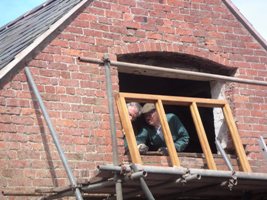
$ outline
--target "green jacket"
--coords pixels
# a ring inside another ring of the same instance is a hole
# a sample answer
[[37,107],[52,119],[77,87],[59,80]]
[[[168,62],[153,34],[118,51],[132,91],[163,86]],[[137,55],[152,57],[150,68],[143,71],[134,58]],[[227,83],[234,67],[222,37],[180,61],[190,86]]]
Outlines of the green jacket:
[[[175,114],[171,113],[167,114],[166,115],[167,119],[172,136],[177,153],[178,152],[180,152],[184,150],[187,146],[189,142],[189,138],[190,138],[188,133],[184,126],[180,120]],[[156,129],[154,127],[144,126],[138,133],[136,137],[137,143],[138,144],[139,144],[143,143],[148,145],[149,146],[149,150],[157,150],[161,147],[166,147],[165,141],[161,139],[161,138],[157,133]]]
[[[136,137],[137,137],[137,135],[141,130],[145,125],[146,127],[146,123],[143,115],[142,115],[139,117],[134,121],[132,123],[133,130]],[[127,141],[125,136],[124,134],[123,140],[124,138],[124,142],[125,152],[129,151],[128,150],[128,146]]]

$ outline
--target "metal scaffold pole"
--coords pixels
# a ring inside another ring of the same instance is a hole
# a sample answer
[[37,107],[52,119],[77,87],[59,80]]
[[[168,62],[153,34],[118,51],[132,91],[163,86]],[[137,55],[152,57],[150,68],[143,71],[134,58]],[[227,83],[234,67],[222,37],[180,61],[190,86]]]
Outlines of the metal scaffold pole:
[[28,67],[25,67],[25,72],[30,86],[38,102],[42,112],[45,120],[49,129],[54,142],[59,154],[61,160],[67,173],[69,180],[71,184],[74,189],[75,195],[77,200],[83,200],[83,198],[80,190],[77,186],[77,184],[72,172],[71,168],[70,168],[66,157],[63,150],[62,149],[56,132],[53,126],[44,104],[41,97],[36,85],[32,77],[32,75]]
[[234,171],[233,167],[226,153],[222,147],[220,143],[217,139],[215,139],[215,143],[217,147],[217,148],[221,154],[227,165],[229,169],[229,170]]
[[259,144],[262,151],[265,159],[267,159],[267,147],[264,139],[261,135],[259,139]]
[[[148,200],[155,200],[154,196],[153,195],[149,189],[143,177],[141,177],[139,178],[141,187],[145,195]],[[134,172],[138,172],[138,170],[135,164],[131,164],[130,167]]]
[[[191,77],[197,78],[203,80],[207,80],[212,81],[212,80],[228,82],[233,82],[245,84],[258,85],[263,86],[267,86],[267,82],[265,81],[254,80],[235,77],[229,76],[220,75],[207,73],[191,71],[172,68],[168,68],[156,66],[140,64],[131,63],[115,61],[110,61],[110,65],[118,67],[120,69],[125,69],[125,68],[129,69],[133,69],[147,71],[147,70],[156,72],[165,73],[169,73],[173,74],[182,75],[186,77]],[[103,64],[103,61],[98,59],[88,58],[79,57],[80,62],[89,62],[94,63]]]
[[[113,164],[117,166],[119,165],[118,156],[117,141],[116,134],[115,117],[113,104],[112,85],[110,67],[110,61],[107,54],[105,54],[104,59],[103,57],[104,63],[106,76],[106,86],[108,101],[110,125],[111,129],[112,144],[113,160]],[[114,178],[116,182],[115,186],[116,190],[116,196],[117,200],[123,200],[122,189],[122,182],[119,178],[117,174],[116,173]]]

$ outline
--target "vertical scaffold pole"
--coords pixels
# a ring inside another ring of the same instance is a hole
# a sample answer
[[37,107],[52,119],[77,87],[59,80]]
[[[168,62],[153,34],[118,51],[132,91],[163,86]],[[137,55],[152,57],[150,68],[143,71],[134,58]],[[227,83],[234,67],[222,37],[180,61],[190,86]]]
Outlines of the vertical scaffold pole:
[[[115,120],[114,107],[112,89],[111,73],[110,66],[110,62],[109,58],[107,54],[105,54],[103,59],[105,68],[106,80],[106,88],[108,100],[109,113],[109,117],[111,130],[112,144],[113,159],[113,163],[116,167],[117,166],[119,165],[118,156],[117,142],[116,131]],[[123,200],[122,189],[122,184],[120,179],[119,179],[117,174],[115,174],[116,186],[116,196],[117,200]]]
[[225,161],[230,171],[234,171],[233,167],[226,153],[222,147],[220,143],[217,139],[215,139],[215,143],[217,147],[217,148],[223,157],[223,158]]
[[267,147],[264,139],[261,135],[259,138],[259,144],[262,151],[265,159],[267,160]]
[[[146,199],[151,200],[155,200],[154,196],[153,195],[149,189],[143,177],[141,177],[139,178],[141,187],[146,197]],[[138,170],[135,164],[131,164],[130,167],[133,171],[134,172],[138,172]]]
[[55,131],[49,116],[46,110],[46,108],[43,102],[39,92],[35,83],[32,77],[32,75],[28,67],[25,67],[25,71],[28,81],[29,84],[38,102],[42,112],[45,120],[50,131],[50,133],[52,137],[58,152],[64,167],[66,171],[70,182],[73,188],[74,186],[75,190],[75,195],[77,200],[83,200],[83,198],[80,190],[77,186],[77,184],[70,167],[69,168],[68,162],[63,150],[62,150],[56,131]]

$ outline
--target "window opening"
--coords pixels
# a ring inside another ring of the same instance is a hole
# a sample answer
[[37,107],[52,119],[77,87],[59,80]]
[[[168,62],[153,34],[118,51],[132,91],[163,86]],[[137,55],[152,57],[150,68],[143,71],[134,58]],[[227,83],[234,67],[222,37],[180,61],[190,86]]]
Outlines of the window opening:
[[233,118],[232,113],[228,104],[225,100],[219,100],[199,98],[177,97],[173,96],[155,95],[146,94],[130,93],[120,93],[117,97],[117,103],[120,116],[125,133],[131,157],[133,163],[142,164],[142,161],[138,150],[135,136],[126,105],[127,101],[147,102],[154,103],[159,116],[163,131],[164,137],[168,150],[169,155],[173,166],[180,166],[180,162],[177,155],[172,138],[167,120],[165,116],[164,104],[172,105],[176,105],[189,106],[190,110],[201,146],[206,159],[208,168],[211,169],[216,170],[216,166],[210,147],[205,129],[202,122],[201,116],[199,112],[199,107],[207,107],[211,108],[216,107],[220,107],[223,111],[229,130],[242,170],[246,172],[252,172],[249,164],[243,147]]
[[[210,85],[208,81],[204,81],[186,80],[161,77],[155,77],[124,73],[119,73],[120,92],[142,93],[151,94],[168,95],[179,96],[192,97],[211,98],[210,90]],[[165,113],[173,113],[177,115],[181,120],[188,131],[190,135],[191,141],[187,148],[186,148],[185,152],[203,153],[200,145],[196,131],[193,125],[193,120],[191,116],[189,107],[180,106],[174,105],[164,105]],[[213,112],[213,108],[200,108],[199,111],[202,117],[205,130],[208,130],[207,133],[208,140],[210,144],[212,153],[217,153],[215,142],[215,133]]]
[[[148,70],[140,70],[119,68],[119,82],[120,92],[127,92],[153,94],[169,95],[189,97],[212,98],[218,98],[213,94],[218,91],[218,87],[214,87],[215,84],[211,84],[210,81],[204,80],[193,80],[192,77],[187,77],[165,73],[152,72]],[[162,67],[184,69],[193,71],[206,72],[214,74],[227,75],[235,74],[234,73],[236,69],[230,68],[219,64],[212,61],[197,57],[192,55],[166,52],[143,52],[139,53],[118,55],[118,61],[133,63],[150,65]],[[207,137],[210,144],[212,153],[217,153],[217,149],[215,143],[215,137],[219,136],[220,142],[224,142],[223,148],[226,146],[227,137],[223,136],[226,133],[218,130],[223,130],[223,124],[219,125],[223,116],[222,112],[216,112],[211,108],[200,108],[199,111],[202,118],[204,127],[207,131]],[[190,152],[203,153],[198,140],[194,140],[197,136],[196,130],[192,127],[193,122],[188,108],[177,106],[168,106],[170,105],[166,106],[166,112],[172,112],[178,115],[178,117],[183,119],[184,124],[189,130],[191,138],[193,142],[187,147],[186,152]]]

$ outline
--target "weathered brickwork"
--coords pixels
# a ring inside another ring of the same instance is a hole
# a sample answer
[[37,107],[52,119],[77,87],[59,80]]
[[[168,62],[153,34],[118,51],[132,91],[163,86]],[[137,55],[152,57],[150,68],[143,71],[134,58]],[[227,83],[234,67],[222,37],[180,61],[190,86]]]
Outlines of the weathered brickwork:
[[[109,54],[111,60],[116,60],[118,54],[159,51],[164,52],[182,53],[204,58],[229,67],[237,68],[236,76],[249,79],[267,81],[267,52],[247,31],[220,0],[108,0],[104,1],[94,1],[90,4],[35,57],[28,64],[46,106],[63,148],[76,177],[87,179],[93,175],[97,165],[112,162],[112,151],[106,90],[105,73],[103,66],[95,64],[80,62],[77,57],[87,57],[101,59],[105,53]],[[30,91],[23,68],[11,73],[0,84],[0,187],[10,190],[25,191],[37,188],[69,185],[65,172],[34,95]],[[254,172],[267,172],[267,164],[260,151],[258,144],[258,139],[260,135],[267,137],[267,92],[266,87],[241,84],[228,84],[227,89],[227,97],[230,103],[250,164]],[[116,113],[118,142],[120,155],[124,154],[121,127],[118,116]],[[114,67],[112,71],[113,91],[115,95],[119,90],[118,72]],[[202,166],[203,160],[187,159],[181,161],[188,166]],[[153,157],[151,163],[161,161],[165,166],[167,162],[165,158],[160,159]]]

